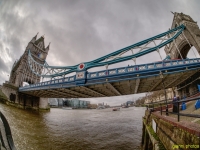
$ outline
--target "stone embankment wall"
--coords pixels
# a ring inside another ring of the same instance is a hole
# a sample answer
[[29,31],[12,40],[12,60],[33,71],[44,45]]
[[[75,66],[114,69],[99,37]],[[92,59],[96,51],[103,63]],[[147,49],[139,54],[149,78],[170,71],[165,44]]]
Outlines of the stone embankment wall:
[[160,115],[159,112],[151,112],[150,110],[146,110],[145,115],[143,119],[143,128],[142,145],[142,149],[145,150],[165,150],[163,149],[169,150],[178,149],[176,150],[183,149],[200,149],[200,140],[199,138],[200,134],[199,129],[194,130],[196,129],[195,128],[191,129],[185,124],[185,126],[175,120],[170,120],[168,116]]
[[[38,110],[42,110],[49,111],[50,109],[50,107],[48,103],[48,99],[46,98],[42,98],[29,95],[28,95],[21,93],[18,92],[18,88],[10,84],[6,83],[4,83],[3,86],[0,87],[0,101],[1,101],[7,104],[7,105],[11,105],[20,108],[25,109]],[[11,93],[12,94],[15,95],[15,98],[13,99],[10,98]]]

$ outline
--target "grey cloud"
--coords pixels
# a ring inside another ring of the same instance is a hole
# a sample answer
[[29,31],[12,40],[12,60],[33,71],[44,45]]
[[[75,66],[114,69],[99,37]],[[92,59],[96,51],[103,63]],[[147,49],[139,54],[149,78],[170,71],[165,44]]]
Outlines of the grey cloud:
[[2,71],[3,69],[3,71],[8,73],[9,72],[7,64],[5,63],[4,62],[0,56],[0,70]]
[[[135,1],[125,0],[103,0],[99,1],[95,0],[66,0],[51,0],[31,1],[17,0],[13,1],[9,0],[0,1],[0,33],[4,35],[7,38],[0,39],[0,43],[9,49],[9,53],[13,61],[7,64],[2,64],[0,71],[8,72],[15,60],[19,58],[23,53],[28,43],[38,31],[40,36],[45,34],[45,44],[51,43],[49,54],[46,61],[51,65],[56,65],[60,64],[65,65],[75,65],[79,63],[92,60],[117,50],[166,31],[171,27],[173,16],[169,11],[182,12],[191,16],[196,21],[200,22],[200,19],[198,15],[200,11],[198,8],[199,4],[199,0],[193,0],[189,4],[187,0],[170,0],[166,1],[148,0],[139,0]],[[148,61],[157,61],[156,53],[149,55]],[[136,60],[139,62],[145,64],[147,58],[143,57]],[[121,66],[126,65],[130,62],[125,62],[116,66]],[[2,76],[0,82],[2,83]]]
[[1,42],[0,44],[0,71],[8,72],[8,66],[7,65],[3,60],[4,57],[2,55],[4,50],[5,50]]

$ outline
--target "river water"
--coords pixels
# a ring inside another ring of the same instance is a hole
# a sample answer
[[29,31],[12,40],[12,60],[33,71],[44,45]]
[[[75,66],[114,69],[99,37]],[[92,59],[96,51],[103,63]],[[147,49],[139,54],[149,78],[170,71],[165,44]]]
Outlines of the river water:
[[92,110],[87,109],[83,110],[66,110],[58,108],[51,108],[50,112],[34,112],[20,109],[10,106],[4,104],[0,104],[0,109],[7,119],[10,125],[15,145],[18,150],[102,150],[138,150],[141,142],[142,128],[142,118],[144,115],[145,108],[134,107],[126,108],[121,108],[120,111],[112,111],[112,109]]

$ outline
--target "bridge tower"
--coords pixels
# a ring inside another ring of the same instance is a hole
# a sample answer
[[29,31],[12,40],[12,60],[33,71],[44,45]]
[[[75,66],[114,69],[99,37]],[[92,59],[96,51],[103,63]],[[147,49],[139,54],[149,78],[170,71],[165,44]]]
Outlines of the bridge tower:
[[[181,58],[185,59],[191,47],[194,46],[200,55],[200,31],[199,27],[195,21],[188,15],[182,14],[184,13],[179,13],[175,12],[171,28],[172,29],[182,24],[183,24],[187,27],[186,28],[183,33],[183,35],[178,38],[168,46],[165,47],[165,51],[172,59],[177,58],[181,59]],[[180,54],[179,52],[180,50]]]
[[[28,44],[26,48],[24,53],[19,60],[14,62],[11,72],[9,82],[17,87],[19,87],[23,86],[23,82],[26,82],[30,84],[34,84],[40,82],[40,77],[35,75],[30,69],[28,63],[28,51],[30,50],[31,53],[35,61],[36,61],[41,64],[44,64],[46,58],[48,54],[49,48],[49,44],[45,49],[44,36],[42,36],[38,39],[37,40],[37,35],[32,38],[32,39]],[[42,72],[42,68],[38,68],[41,70]]]
[[[166,49],[164,49],[167,55],[170,56],[171,59],[186,59],[188,53],[192,47],[195,47],[199,55],[200,55],[200,31],[199,26],[198,26],[196,21],[195,21],[188,15],[181,13],[179,13],[175,12],[172,24],[171,29],[176,27],[182,24],[184,24],[186,28],[180,36],[169,45],[164,48]],[[196,81],[191,84],[190,84],[184,88],[179,90],[178,93],[179,95],[183,96],[189,93],[192,94],[192,92],[197,90],[197,82],[199,82],[199,80]],[[177,88],[179,88],[186,85],[196,79],[200,74],[199,72],[196,72],[196,73],[178,86]]]
[[[40,103],[40,98],[27,96],[28,95],[22,95],[19,93],[18,92],[18,88],[22,86],[23,86],[23,82],[28,82],[26,83],[32,84],[39,83],[40,81],[40,77],[35,75],[30,69],[28,62],[28,55],[29,51],[31,52],[32,56],[36,62],[41,63],[39,64],[44,64],[49,51],[50,45],[50,44],[46,47],[45,48],[44,36],[41,36],[41,37],[37,39],[37,35],[39,34],[36,34],[31,40],[28,44],[23,54],[20,58],[19,60],[15,61],[12,67],[9,80],[4,83],[3,86],[2,90],[8,98],[9,99],[14,102],[25,106],[25,105],[29,105],[39,107]],[[42,72],[42,68],[36,68],[38,69]]]

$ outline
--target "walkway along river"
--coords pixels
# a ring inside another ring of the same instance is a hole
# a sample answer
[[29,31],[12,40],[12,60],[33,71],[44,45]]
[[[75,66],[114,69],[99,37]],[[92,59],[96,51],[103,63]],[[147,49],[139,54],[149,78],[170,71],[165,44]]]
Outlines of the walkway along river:
[[4,104],[0,104],[0,109],[7,119],[10,125],[15,145],[18,150],[86,150],[97,150],[101,149],[110,150],[135,150],[139,149],[141,143],[142,127],[142,118],[144,115],[145,108],[134,107],[128,108],[123,108],[119,111],[112,111],[112,109],[92,110],[87,109],[85,110],[66,110],[57,108],[53,108],[50,112],[34,112],[20,109],[10,106]]

